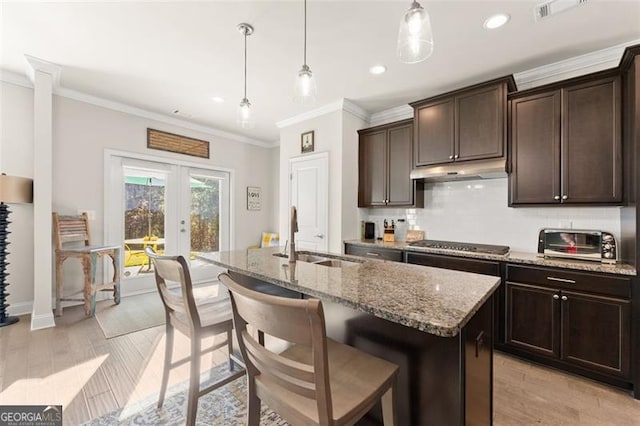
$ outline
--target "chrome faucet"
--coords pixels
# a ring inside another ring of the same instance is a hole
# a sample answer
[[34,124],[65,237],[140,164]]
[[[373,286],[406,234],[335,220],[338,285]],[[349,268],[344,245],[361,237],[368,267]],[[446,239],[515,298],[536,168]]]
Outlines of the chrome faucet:
[[295,206],[291,206],[290,230],[290,235],[289,242],[290,240],[289,259],[289,263],[295,263],[297,259],[297,255],[295,245],[295,233],[298,232],[297,210]]

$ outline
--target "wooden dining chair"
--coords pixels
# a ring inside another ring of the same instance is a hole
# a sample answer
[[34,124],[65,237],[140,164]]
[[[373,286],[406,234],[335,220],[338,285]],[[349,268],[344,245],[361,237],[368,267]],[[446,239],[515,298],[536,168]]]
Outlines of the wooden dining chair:
[[[166,327],[166,340],[164,364],[158,407],[162,407],[166,392],[170,370],[186,362],[190,362],[190,372],[186,424],[190,426],[195,424],[198,398],[244,375],[244,369],[235,369],[235,364],[232,358],[233,351],[232,336],[233,325],[231,304],[227,292],[219,296],[200,299],[195,298],[188,264],[183,256],[158,255],[151,247],[146,247],[145,252],[151,260],[154,266],[157,288],[165,309]],[[200,390],[200,367],[201,355],[220,349],[227,345],[229,356],[229,369],[231,374],[204,389]],[[174,328],[190,338],[190,357],[172,363],[172,355],[174,343]],[[203,338],[220,335],[226,332],[226,339],[202,351],[201,342]],[[179,293],[167,287],[167,283],[178,283],[180,288]]]
[[[80,215],[63,215],[53,212],[53,224],[55,251],[56,285],[56,305],[55,312],[56,316],[62,315],[62,301],[84,301],[85,312],[86,316],[93,316],[95,312],[97,291],[112,291],[115,303],[120,304],[120,245],[91,246],[87,212]],[[77,258],[81,261],[84,275],[84,298],[63,297],[63,277],[62,270],[64,262],[69,258]],[[113,268],[113,277],[111,282],[103,283],[96,283],[96,276],[98,260],[107,255],[111,260]]]
[[[382,403],[384,425],[394,425],[394,388],[398,369],[396,365],[327,338],[322,303],[316,299],[293,299],[269,295],[252,290],[236,282],[224,272],[218,277],[230,291],[236,334],[247,371],[248,393],[248,426],[259,425],[261,400],[291,424],[338,425],[350,425],[361,419],[380,399]],[[266,334],[289,342],[294,345],[280,354],[269,351],[247,331],[247,325]]]

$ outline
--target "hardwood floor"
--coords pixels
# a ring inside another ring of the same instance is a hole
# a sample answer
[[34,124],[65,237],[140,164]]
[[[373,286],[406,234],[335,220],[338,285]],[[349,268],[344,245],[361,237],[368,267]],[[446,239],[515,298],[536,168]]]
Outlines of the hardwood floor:
[[[0,328],[0,404],[63,404],[65,424],[76,425],[143,398],[159,389],[164,347],[164,325],[106,340],[94,317],[85,319],[82,306],[65,309],[63,317],[57,319],[57,327],[33,332],[29,331],[29,317],[22,317],[20,322],[12,326]],[[550,425],[640,425],[640,401],[633,399],[627,392],[575,376],[535,365],[498,353],[495,357],[494,424],[500,426],[543,424]],[[226,361],[225,349],[203,356],[203,371]],[[174,359],[188,356],[188,340],[177,332]],[[169,386],[188,379],[188,363],[173,370]],[[209,338],[205,344],[211,344],[213,340]]]

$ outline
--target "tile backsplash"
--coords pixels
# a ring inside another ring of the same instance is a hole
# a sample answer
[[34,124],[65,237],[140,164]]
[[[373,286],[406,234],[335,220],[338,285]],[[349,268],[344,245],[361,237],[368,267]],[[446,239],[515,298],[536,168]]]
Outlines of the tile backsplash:
[[383,219],[393,220],[406,219],[406,229],[419,229],[425,231],[425,238],[430,239],[506,245],[510,246],[512,251],[537,252],[537,236],[540,228],[551,227],[601,230],[613,233],[619,240],[620,236],[620,207],[525,207],[511,208],[507,207],[508,199],[507,178],[496,179],[434,183],[425,185],[425,207],[421,209],[401,209],[377,208],[361,209],[363,219],[376,222],[376,237],[381,236]]

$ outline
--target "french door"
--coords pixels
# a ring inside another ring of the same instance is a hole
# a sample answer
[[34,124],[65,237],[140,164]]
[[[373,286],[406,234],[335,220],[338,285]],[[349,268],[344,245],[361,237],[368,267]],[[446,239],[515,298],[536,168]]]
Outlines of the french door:
[[143,251],[150,246],[157,252],[174,255],[182,255],[190,261],[192,280],[197,283],[216,279],[216,268],[197,259],[198,253],[230,250],[230,172],[186,164],[177,164],[117,155],[108,155],[106,163],[107,200],[105,225],[107,243],[122,244],[123,249],[122,270],[122,287],[124,294],[142,292],[156,287],[153,266]]

